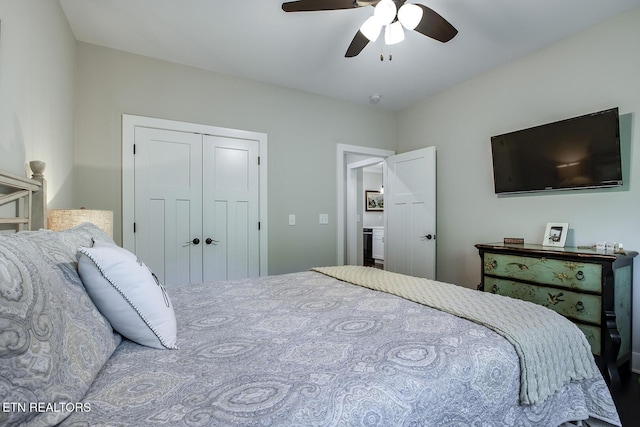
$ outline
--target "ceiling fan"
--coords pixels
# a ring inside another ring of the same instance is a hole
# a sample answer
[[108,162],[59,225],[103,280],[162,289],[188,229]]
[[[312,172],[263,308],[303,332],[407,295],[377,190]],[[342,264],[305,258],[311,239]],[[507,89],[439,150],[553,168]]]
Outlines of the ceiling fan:
[[431,9],[421,4],[406,3],[406,0],[299,0],[282,3],[282,9],[286,12],[318,11],[350,9],[368,6],[374,6],[374,14],[362,24],[345,53],[345,57],[355,57],[364,49],[369,42],[375,42],[384,29],[385,35],[385,44],[390,45],[398,43],[404,39],[404,29],[416,31],[424,35],[444,43],[452,39],[459,32],[447,20]]

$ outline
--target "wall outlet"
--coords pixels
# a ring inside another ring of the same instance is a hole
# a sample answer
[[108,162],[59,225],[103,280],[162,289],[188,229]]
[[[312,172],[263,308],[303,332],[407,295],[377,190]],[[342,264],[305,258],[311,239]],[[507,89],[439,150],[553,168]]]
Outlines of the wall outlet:
[[325,225],[329,223],[329,219],[328,214],[319,214],[319,224],[321,224]]
[[289,214],[289,217],[288,222],[289,226],[295,226],[296,224],[296,218],[295,214]]

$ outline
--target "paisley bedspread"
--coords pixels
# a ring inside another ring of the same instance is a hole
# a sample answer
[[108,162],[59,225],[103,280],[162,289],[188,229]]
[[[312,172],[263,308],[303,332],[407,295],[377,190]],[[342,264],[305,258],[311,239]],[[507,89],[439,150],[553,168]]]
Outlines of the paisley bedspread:
[[342,282],[314,271],[238,281],[171,287],[167,289],[178,318],[178,350],[155,350],[124,340],[96,378],[83,400],[88,411],[74,413],[61,424],[67,426],[297,426],[556,426],[568,421],[594,417],[620,426],[614,404],[602,377],[569,383],[543,402],[532,405],[519,405],[520,371],[518,357],[512,345],[492,330],[469,321],[395,296]]
[[566,318],[545,307],[525,301],[478,291],[447,283],[361,266],[335,266],[312,269],[343,281],[396,295],[472,321],[489,327],[511,342],[519,356],[521,383],[521,403],[529,404],[543,401],[567,382],[591,378],[599,373],[588,342],[583,332]]

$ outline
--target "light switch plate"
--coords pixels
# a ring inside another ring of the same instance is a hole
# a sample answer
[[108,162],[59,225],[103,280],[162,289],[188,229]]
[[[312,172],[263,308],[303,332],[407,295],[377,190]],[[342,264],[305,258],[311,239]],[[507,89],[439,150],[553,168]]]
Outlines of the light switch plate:
[[290,226],[295,226],[296,224],[296,218],[295,214],[289,214],[289,222],[288,222]]
[[319,224],[323,224],[324,225],[329,223],[329,219],[328,214],[319,214]]

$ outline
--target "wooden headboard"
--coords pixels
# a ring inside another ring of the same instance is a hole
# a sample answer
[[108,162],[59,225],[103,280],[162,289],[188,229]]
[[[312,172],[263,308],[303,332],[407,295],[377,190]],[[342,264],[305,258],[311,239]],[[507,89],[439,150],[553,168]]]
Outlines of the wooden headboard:
[[[47,206],[46,181],[43,174],[45,167],[45,163],[40,161],[31,161],[29,165],[33,173],[32,178],[28,178],[5,171],[0,170],[0,206],[12,204],[15,206],[15,215],[6,217],[0,217],[0,225],[4,226],[15,227],[16,230],[36,230],[40,228],[46,228],[47,214]],[[12,209],[8,208],[2,211],[4,215]]]

